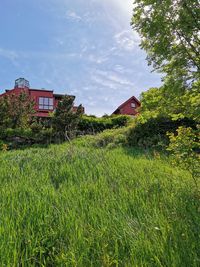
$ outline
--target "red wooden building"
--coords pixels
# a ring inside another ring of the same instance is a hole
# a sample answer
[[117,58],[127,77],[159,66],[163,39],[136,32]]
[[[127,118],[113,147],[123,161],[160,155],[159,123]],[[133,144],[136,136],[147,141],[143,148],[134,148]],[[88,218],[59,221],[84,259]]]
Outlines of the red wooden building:
[[[30,97],[33,101],[34,99],[35,104],[34,108],[36,113],[34,113],[34,116],[41,117],[48,117],[50,112],[53,112],[57,106],[58,102],[61,101],[64,95],[60,94],[54,94],[53,90],[39,89],[34,89],[30,88],[29,82],[23,78],[20,78],[15,81],[15,86],[13,89],[5,90],[5,93],[1,94],[0,97],[4,97],[5,95],[9,95],[14,94],[18,95],[23,92],[27,93]],[[75,105],[73,108],[75,111],[77,108]],[[73,97],[75,100],[75,96],[70,96]]]
[[135,116],[138,114],[138,109],[141,105],[140,101],[135,97],[133,96],[119,106],[113,113],[114,114],[119,114]]

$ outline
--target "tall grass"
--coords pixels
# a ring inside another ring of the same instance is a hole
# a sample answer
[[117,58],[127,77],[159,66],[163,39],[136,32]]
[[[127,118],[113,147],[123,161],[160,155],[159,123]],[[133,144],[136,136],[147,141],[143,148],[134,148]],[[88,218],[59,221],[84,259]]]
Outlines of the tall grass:
[[1,152],[0,161],[0,266],[75,266],[79,267],[96,266],[200,266],[200,218],[199,199],[195,192],[190,175],[186,172],[171,167],[165,159],[155,159],[147,155],[141,154],[131,149],[120,148],[114,149],[100,149],[72,144],[70,145],[55,145],[47,149],[41,148],[29,149],[22,151]]

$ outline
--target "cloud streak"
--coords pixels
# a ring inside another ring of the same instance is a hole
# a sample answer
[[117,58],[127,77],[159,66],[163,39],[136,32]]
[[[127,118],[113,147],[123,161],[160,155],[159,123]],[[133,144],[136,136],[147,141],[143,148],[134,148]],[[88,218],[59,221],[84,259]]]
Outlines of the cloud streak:
[[17,61],[19,57],[19,54],[15,51],[6,49],[0,48],[0,57],[6,58],[7,59],[13,63],[15,65],[17,65]]

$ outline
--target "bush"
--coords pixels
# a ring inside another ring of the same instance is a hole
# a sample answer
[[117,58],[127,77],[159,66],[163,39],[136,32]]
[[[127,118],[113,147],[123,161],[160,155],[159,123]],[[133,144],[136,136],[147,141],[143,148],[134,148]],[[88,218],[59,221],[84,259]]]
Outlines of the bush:
[[196,179],[200,178],[200,153],[199,155],[200,149],[200,134],[199,129],[195,130],[194,130],[190,127],[187,128],[183,127],[179,127],[176,134],[172,133],[168,133],[169,139],[170,139],[170,143],[167,149],[172,153],[173,163],[179,165],[190,172],[194,180],[197,187],[198,189],[198,180]]
[[53,133],[52,128],[43,128],[39,130],[41,131],[36,131],[30,128],[26,129],[17,128],[15,129],[7,128],[9,129],[4,130],[3,135],[1,132],[1,139],[9,143],[9,147],[13,148],[17,148],[21,146],[24,146],[33,144],[50,143]]
[[116,129],[106,130],[103,132],[93,137],[92,142],[91,142],[93,146],[98,147],[113,147],[121,145],[125,145],[127,142],[127,134],[128,128],[126,127],[127,128]]
[[114,116],[108,116],[100,118],[97,118],[92,116],[88,116],[84,115],[86,116],[82,116],[78,125],[78,131],[83,134],[95,134],[103,131],[107,129],[111,129],[116,128],[127,126],[130,122],[132,117],[124,115]]
[[128,144],[132,146],[138,146],[146,149],[147,148],[153,148],[162,149],[166,147],[169,143],[169,138],[166,134],[170,132],[174,133],[179,126],[183,126],[190,127],[194,129],[195,129],[196,125],[196,124],[193,120],[185,118],[174,121],[168,118],[160,117],[156,117],[158,118],[151,118],[145,122],[144,123],[140,122],[137,122],[134,127],[131,128],[128,134]]

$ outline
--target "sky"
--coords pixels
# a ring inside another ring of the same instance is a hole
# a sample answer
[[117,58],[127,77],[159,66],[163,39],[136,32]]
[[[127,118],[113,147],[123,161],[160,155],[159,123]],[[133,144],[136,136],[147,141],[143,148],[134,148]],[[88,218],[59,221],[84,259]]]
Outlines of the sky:
[[72,94],[76,96],[76,104],[82,103],[86,110],[86,114],[93,114],[99,116],[112,113],[119,105],[133,95],[139,98],[140,94],[152,87],[160,86],[161,78],[147,64],[145,51],[139,48],[140,38],[130,25],[132,14],[132,0],[5,0],[0,2],[0,93],[9,88],[13,88],[15,79],[23,77],[30,81],[31,88],[39,88],[52,89],[55,93]]

